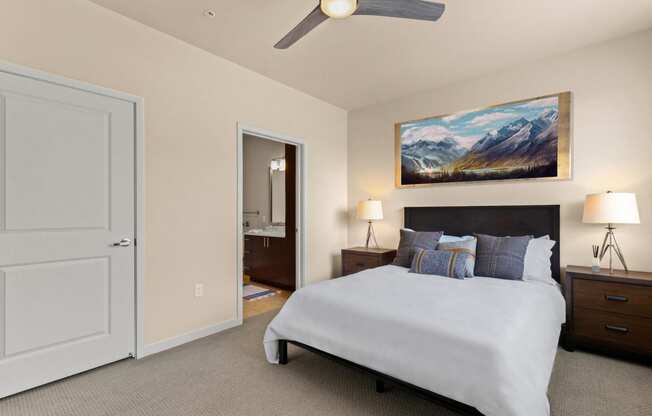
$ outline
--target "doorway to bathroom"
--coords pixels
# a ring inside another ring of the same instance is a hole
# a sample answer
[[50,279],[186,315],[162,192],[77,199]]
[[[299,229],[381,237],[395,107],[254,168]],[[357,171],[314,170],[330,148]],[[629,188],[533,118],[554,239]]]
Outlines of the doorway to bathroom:
[[303,275],[304,217],[302,208],[304,199],[305,186],[303,182],[303,144],[297,140],[256,129],[241,127],[238,133],[238,239],[237,308],[238,319],[244,319],[280,309],[293,291],[301,286]]

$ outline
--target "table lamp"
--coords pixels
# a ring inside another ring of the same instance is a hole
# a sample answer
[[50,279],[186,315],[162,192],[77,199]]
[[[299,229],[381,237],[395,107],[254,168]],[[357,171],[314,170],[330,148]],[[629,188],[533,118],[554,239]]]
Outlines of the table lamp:
[[609,265],[610,273],[613,273],[613,265],[612,254],[614,251],[626,271],[628,270],[623,254],[615,237],[614,231],[615,229],[614,224],[639,224],[640,220],[635,193],[619,193],[608,191],[606,193],[592,194],[586,196],[584,207],[583,220],[584,223],[607,224],[607,231],[600,250],[599,258],[602,260],[608,249],[609,253]]
[[374,230],[372,225],[373,221],[383,220],[382,201],[369,199],[369,200],[359,202],[357,206],[357,218],[368,221],[368,226],[365,247],[367,250],[372,239],[376,249],[378,246]]

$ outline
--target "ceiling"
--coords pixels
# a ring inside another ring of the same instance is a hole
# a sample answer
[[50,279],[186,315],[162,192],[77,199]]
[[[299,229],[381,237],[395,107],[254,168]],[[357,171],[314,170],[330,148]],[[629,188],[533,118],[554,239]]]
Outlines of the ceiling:
[[[91,0],[101,5],[316,97],[348,110],[393,99],[493,72],[515,64],[535,60],[652,27],[652,0],[443,0],[448,9],[437,23],[367,16],[356,16],[342,20],[329,19],[288,50],[276,50],[272,46],[319,3],[315,0]],[[207,8],[216,12],[215,18],[205,17],[204,12]]]

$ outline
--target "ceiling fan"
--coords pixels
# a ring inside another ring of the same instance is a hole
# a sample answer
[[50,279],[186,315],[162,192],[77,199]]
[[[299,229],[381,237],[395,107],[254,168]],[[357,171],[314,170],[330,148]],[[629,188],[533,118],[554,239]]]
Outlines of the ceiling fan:
[[320,4],[282,39],[274,47],[278,49],[287,49],[324,21],[330,18],[340,19],[355,15],[371,15],[430,21],[437,21],[446,9],[444,4],[421,0],[320,0]]

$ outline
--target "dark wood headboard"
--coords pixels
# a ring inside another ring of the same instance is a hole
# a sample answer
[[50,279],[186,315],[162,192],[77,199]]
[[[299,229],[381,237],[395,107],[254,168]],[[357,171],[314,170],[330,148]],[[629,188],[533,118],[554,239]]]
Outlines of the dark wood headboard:
[[460,236],[476,233],[500,236],[507,236],[532,235],[536,237],[547,235],[552,239],[558,242],[553,249],[553,254],[551,259],[553,279],[560,281],[560,212],[559,205],[526,205],[522,206],[471,206],[449,207],[404,207],[404,227],[419,231],[442,231],[446,234]]

